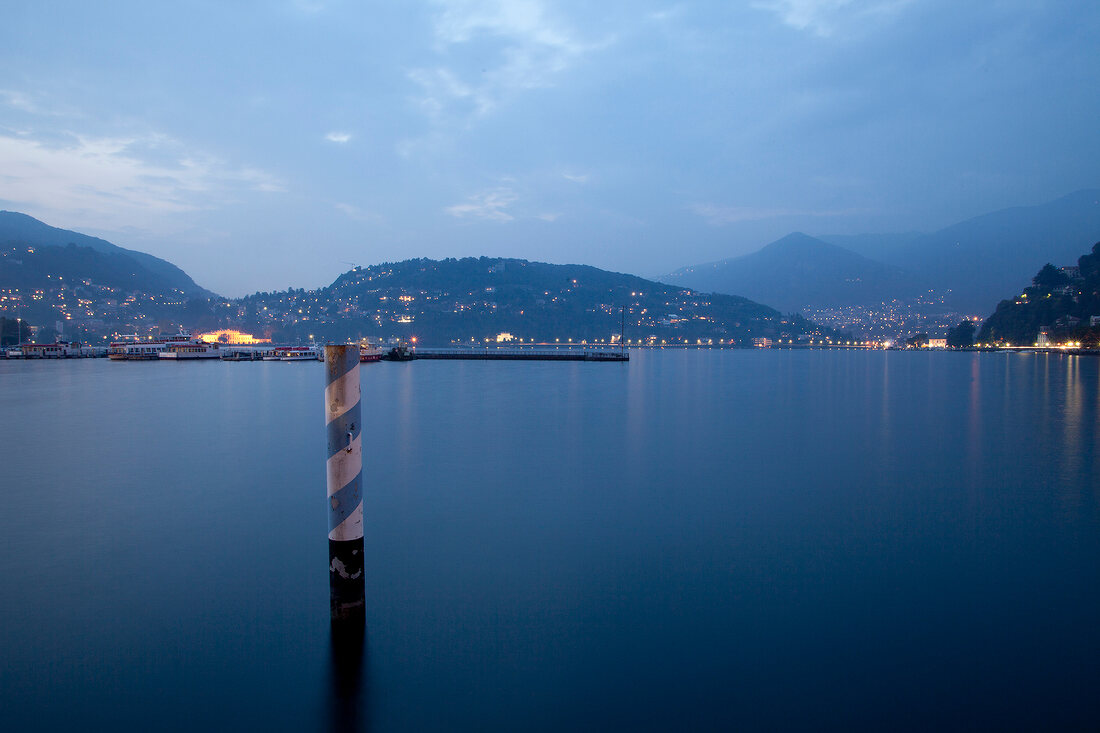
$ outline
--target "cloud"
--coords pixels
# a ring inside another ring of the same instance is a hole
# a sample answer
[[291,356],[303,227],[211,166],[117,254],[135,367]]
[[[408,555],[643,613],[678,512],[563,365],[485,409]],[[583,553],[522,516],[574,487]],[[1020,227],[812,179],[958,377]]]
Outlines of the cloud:
[[496,101],[483,89],[476,89],[464,83],[449,68],[439,67],[432,69],[417,69],[409,72],[408,77],[421,86],[423,94],[419,99],[420,105],[429,116],[438,117],[455,102],[469,101],[478,114],[487,114],[493,107]]
[[775,13],[784,24],[799,30],[805,30],[822,37],[832,36],[843,25],[859,24],[877,18],[893,15],[913,0],[758,0],[751,5],[755,8]]
[[584,184],[588,182],[589,178],[588,174],[576,174],[567,172],[563,172],[562,175],[565,179],[578,184]]
[[646,15],[647,19],[654,22],[663,23],[682,15],[683,10],[683,6],[679,4],[662,10],[651,12]]
[[24,136],[14,137],[0,134],[0,197],[18,206],[39,211],[78,213],[108,226],[128,225],[152,220],[161,215],[219,207],[234,194],[246,191],[271,193],[285,191],[284,183],[267,172],[250,167],[234,168],[211,156],[187,154],[179,143],[166,136],[156,134],[124,137],[93,137],[69,133],[50,141]]
[[474,43],[485,43],[495,48],[495,59],[481,66],[474,81],[464,80],[460,71],[447,64],[411,70],[407,76],[421,87],[420,105],[432,116],[439,116],[454,105],[468,105],[475,115],[487,115],[509,96],[520,91],[551,86],[555,75],[565,70],[586,52],[600,46],[583,43],[572,31],[552,17],[541,0],[436,0],[439,10],[434,19],[434,32],[440,58],[449,61],[452,48]]
[[47,98],[43,100],[43,95],[33,95],[22,91],[9,89],[0,89],[0,105],[6,106],[24,113],[41,117],[72,117],[77,118],[82,117],[77,111],[56,100]]
[[346,203],[340,202],[333,204],[335,208],[343,213],[350,218],[357,221],[375,223],[382,221],[382,217],[374,213],[364,210],[357,206]]
[[536,215],[536,218],[543,221],[548,222],[553,222],[560,218],[561,214],[559,213],[544,213]]
[[465,43],[483,34],[511,39],[514,43],[551,49],[556,49],[565,54],[578,53],[583,46],[573,39],[570,33],[550,18],[541,0],[437,0],[436,5],[442,7],[442,12],[435,18],[435,33],[441,41],[448,44]]
[[21,92],[9,90],[0,89],[0,99],[5,104],[9,106],[26,112],[35,113],[40,113],[40,108],[31,100],[29,96]]
[[249,167],[241,168],[234,171],[225,169],[218,170],[223,164],[217,161],[208,160],[205,165],[212,180],[220,179],[222,183],[240,183],[249,184],[253,190],[266,193],[285,193],[288,189],[282,180],[262,170]]
[[863,212],[854,209],[842,210],[813,210],[782,208],[769,208],[730,206],[724,206],[705,203],[696,203],[687,207],[694,213],[708,220],[711,225],[719,226],[743,222],[784,217],[825,217],[850,215]]
[[458,218],[471,218],[502,222],[512,221],[514,217],[505,210],[519,198],[510,188],[498,188],[476,194],[468,198],[467,203],[450,206],[445,208],[446,213]]
[[332,131],[325,134],[325,139],[333,143],[344,144],[350,141],[352,137],[351,133],[336,131]]

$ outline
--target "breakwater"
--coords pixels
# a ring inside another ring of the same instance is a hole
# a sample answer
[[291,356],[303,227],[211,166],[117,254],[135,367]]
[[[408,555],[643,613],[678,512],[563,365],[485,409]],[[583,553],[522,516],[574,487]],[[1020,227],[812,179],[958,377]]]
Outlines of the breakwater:
[[585,361],[620,362],[629,360],[629,352],[624,349],[539,348],[491,348],[420,348],[409,352],[414,360],[487,360],[510,361]]

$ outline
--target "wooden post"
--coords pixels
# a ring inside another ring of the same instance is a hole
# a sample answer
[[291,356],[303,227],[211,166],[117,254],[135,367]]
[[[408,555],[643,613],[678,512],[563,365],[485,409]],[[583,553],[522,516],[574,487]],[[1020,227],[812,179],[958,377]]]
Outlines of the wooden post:
[[359,346],[355,345],[325,345],[326,380],[325,399],[327,430],[327,489],[329,508],[329,553],[331,617],[334,624],[356,622],[361,626],[365,618],[363,563],[363,540],[360,366]]

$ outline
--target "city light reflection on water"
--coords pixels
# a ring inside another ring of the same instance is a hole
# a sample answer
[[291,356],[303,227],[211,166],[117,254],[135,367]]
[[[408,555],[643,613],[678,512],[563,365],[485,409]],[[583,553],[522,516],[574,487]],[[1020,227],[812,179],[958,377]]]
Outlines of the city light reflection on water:
[[341,645],[329,630],[324,491],[323,376],[319,365],[264,363],[181,365],[92,362],[0,363],[1,529],[7,548],[0,560],[1,705],[13,730],[53,729],[76,721],[90,731],[149,725],[162,729],[502,730],[866,727],[1086,727],[1098,718],[1100,590],[1100,403],[1097,358],[1060,354],[638,350],[627,364],[452,362],[363,365],[367,627],[362,644]]

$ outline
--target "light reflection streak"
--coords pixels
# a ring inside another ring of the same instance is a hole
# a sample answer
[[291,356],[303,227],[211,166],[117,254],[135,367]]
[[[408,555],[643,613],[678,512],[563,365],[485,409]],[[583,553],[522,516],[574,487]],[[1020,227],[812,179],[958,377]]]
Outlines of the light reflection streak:
[[1068,518],[1076,517],[1081,512],[1084,496],[1077,492],[1078,487],[1083,488],[1083,482],[1076,479],[1083,475],[1082,417],[1084,405],[1084,396],[1080,382],[1080,357],[1075,355],[1061,357],[1065,362],[1064,375],[1065,379],[1060,415],[1062,422],[1062,452],[1057,466],[1051,467],[1066,479],[1060,482],[1064,489],[1064,494],[1060,497],[1062,506]]

